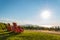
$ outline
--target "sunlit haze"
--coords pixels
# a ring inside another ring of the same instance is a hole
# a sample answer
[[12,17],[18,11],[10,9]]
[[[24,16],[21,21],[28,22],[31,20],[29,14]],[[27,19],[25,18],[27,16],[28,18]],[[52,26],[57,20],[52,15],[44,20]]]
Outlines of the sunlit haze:
[[41,17],[44,19],[49,19],[51,15],[51,12],[47,10],[43,11],[42,10]]

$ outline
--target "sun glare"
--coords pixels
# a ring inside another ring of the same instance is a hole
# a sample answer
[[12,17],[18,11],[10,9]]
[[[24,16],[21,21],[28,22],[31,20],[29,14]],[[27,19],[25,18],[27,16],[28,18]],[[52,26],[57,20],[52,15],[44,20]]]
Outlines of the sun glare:
[[50,11],[46,10],[44,11],[42,11],[41,16],[43,19],[47,19],[50,18],[51,14]]

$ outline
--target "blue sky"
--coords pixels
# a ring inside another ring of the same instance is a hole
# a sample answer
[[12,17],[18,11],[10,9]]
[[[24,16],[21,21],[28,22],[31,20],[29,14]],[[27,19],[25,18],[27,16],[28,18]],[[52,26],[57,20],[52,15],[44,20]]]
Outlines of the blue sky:
[[[13,20],[17,20],[18,21],[19,19],[20,23],[22,20],[24,23],[29,24],[30,23],[31,24],[44,25],[59,25],[60,23],[60,0],[0,0],[0,19],[4,19],[7,20],[8,19]],[[43,13],[44,11],[45,10],[50,10],[51,12],[51,18],[49,19],[42,19],[41,15],[40,17],[42,11]]]

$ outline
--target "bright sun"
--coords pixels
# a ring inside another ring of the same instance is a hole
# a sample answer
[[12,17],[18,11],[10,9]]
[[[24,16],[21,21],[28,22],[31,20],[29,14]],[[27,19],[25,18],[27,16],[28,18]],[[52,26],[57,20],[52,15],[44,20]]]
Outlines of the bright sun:
[[44,19],[46,19],[50,18],[51,14],[50,11],[46,10],[41,13],[41,17]]

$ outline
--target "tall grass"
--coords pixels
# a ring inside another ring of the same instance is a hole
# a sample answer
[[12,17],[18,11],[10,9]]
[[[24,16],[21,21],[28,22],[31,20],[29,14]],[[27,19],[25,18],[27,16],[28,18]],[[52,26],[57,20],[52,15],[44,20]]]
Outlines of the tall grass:
[[52,34],[45,33],[41,32],[37,32],[32,30],[30,31],[31,30],[26,30],[22,33],[18,34],[5,34],[8,36],[2,37],[0,35],[0,40],[60,40],[60,35]]

